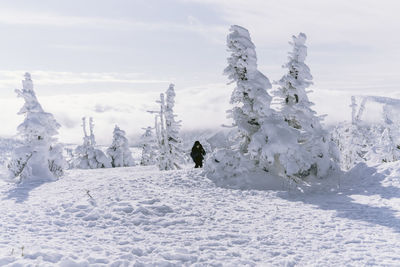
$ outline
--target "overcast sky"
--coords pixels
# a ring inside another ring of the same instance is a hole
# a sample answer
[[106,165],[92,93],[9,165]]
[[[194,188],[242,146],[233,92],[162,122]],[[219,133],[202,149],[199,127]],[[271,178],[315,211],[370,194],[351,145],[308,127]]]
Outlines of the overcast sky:
[[1,0],[0,5],[0,105],[2,126],[0,136],[11,136],[16,134],[16,126],[24,119],[16,114],[23,101],[15,97],[14,88],[20,88],[24,71],[31,72],[38,98],[45,110],[54,114],[63,127],[60,133],[60,141],[80,143],[82,134],[79,125],[82,116],[93,116],[96,124],[95,133],[99,143],[109,144],[113,128],[116,123],[131,136],[141,133],[141,128],[153,124],[153,117],[145,111],[156,108],[155,101],[159,94],[167,89],[170,82],[175,83],[177,96],[176,111],[185,129],[215,128],[225,122],[225,111],[229,106],[229,97],[232,87],[226,85],[227,79],[222,75],[227,55],[225,41],[230,25],[237,24],[247,28],[256,46],[259,68],[271,81],[278,80],[286,71],[280,67],[285,63],[290,46],[288,42],[293,34],[303,32],[307,34],[308,57],[307,62],[314,77],[313,92],[309,97],[315,102],[318,113],[328,113],[327,123],[332,123],[349,118],[350,94],[376,94],[400,98],[400,34],[400,1],[342,0],[327,1],[313,0],[251,0],[247,1],[229,0],[211,1],[171,0],[56,0]]

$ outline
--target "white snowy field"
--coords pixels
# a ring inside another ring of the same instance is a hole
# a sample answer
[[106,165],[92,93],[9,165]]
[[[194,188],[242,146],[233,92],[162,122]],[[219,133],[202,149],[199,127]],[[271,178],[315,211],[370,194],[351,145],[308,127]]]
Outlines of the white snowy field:
[[353,170],[339,178],[332,178],[338,188],[332,189],[322,186],[319,190],[302,193],[295,189],[279,191],[236,190],[216,187],[211,181],[200,175],[199,171],[188,167],[184,170],[159,172],[155,167],[140,167],[88,170],[71,170],[59,181],[21,186],[0,182],[0,265],[15,266],[232,266],[400,266],[400,162],[373,167],[359,164]]

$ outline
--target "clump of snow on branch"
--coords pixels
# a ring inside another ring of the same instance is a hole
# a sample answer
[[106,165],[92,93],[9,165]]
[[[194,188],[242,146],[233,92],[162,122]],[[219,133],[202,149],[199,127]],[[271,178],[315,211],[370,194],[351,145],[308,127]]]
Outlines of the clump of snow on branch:
[[84,116],[82,119],[82,126],[84,134],[83,140],[83,144],[79,146],[75,149],[75,153],[77,156],[74,165],[76,168],[85,169],[108,168],[112,167],[110,159],[99,149],[95,148],[96,143],[95,138],[93,131],[94,127],[93,120],[92,118],[89,119],[89,123],[90,135],[87,134],[86,125],[86,119]]
[[116,125],[113,132],[113,138],[112,143],[108,149],[107,150],[107,154],[111,160],[111,163],[112,167],[125,167],[134,166],[135,164],[133,159],[132,154],[129,148],[129,144],[128,139],[124,136],[126,135],[125,131],[122,130]]
[[59,125],[51,113],[45,112],[38,101],[33,88],[33,82],[29,73],[25,73],[25,78],[22,82],[24,88],[15,90],[19,97],[23,98],[25,102],[23,106],[17,114],[26,116],[24,120],[17,128],[18,132],[23,144],[15,149],[11,159],[8,164],[8,168],[12,179],[19,182],[28,179],[53,179],[63,175],[66,163],[62,155],[62,147],[56,143],[54,136],[58,134]]

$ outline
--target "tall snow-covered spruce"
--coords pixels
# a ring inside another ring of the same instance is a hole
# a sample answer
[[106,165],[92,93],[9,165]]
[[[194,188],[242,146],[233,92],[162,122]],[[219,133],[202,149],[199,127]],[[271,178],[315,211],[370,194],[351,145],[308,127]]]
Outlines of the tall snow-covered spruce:
[[294,129],[298,129],[298,142],[302,150],[303,155],[300,170],[295,175],[301,177],[308,176],[311,172],[320,177],[326,176],[329,170],[335,168],[338,157],[337,150],[333,142],[329,139],[328,134],[323,128],[321,124],[323,117],[317,116],[315,111],[311,108],[314,104],[309,100],[306,89],[312,84],[312,77],[309,67],[304,63],[307,55],[307,47],[305,46],[306,36],[303,32],[296,36],[292,36],[292,42],[290,42],[292,50],[289,54],[288,61],[283,67],[288,69],[287,74],[282,77],[278,82],[279,87],[275,95],[281,99],[281,112],[288,125]]
[[86,119],[84,116],[82,119],[82,126],[84,134],[83,140],[83,144],[79,146],[75,149],[75,153],[77,157],[75,160],[74,165],[77,168],[84,169],[107,168],[112,167],[110,159],[100,150],[95,148],[96,143],[95,140],[94,131],[93,133],[94,128],[93,119],[90,117],[89,122],[90,135],[87,134],[86,125]]
[[[294,51],[291,55],[290,73],[281,80],[286,87],[279,88],[286,104],[290,104],[289,108],[284,106],[281,111],[276,111],[270,107],[271,97],[267,91],[271,86],[268,78],[257,69],[257,59],[254,45],[251,40],[249,32],[242,27],[235,25],[230,27],[230,33],[227,38],[228,51],[232,54],[228,58],[228,66],[224,72],[236,86],[232,94],[230,102],[234,107],[228,111],[228,117],[233,119],[233,127],[237,134],[237,140],[232,140],[230,148],[217,149],[206,161],[205,170],[206,175],[218,183],[240,186],[246,186],[246,184],[272,184],[279,176],[296,181],[309,175],[312,168],[320,170],[318,174],[324,175],[330,167],[331,159],[328,152],[330,143],[320,125],[320,120],[311,109],[311,105],[304,90],[310,83],[311,76],[303,61],[305,57],[305,46],[297,47],[297,43]],[[302,114],[300,118],[296,117],[298,111]],[[299,36],[305,40],[305,35]],[[314,147],[312,142],[318,142]],[[294,107],[294,102],[299,107]],[[302,81],[296,81],[301,77]]]
[[15,90],[19,97],[23,98],[25,103],[18,113],[20,115],[25,115],[24,121],[19,125],[17,129],[22,140],[23,145],[15,149],[8,165],[11,178],[19,182],[29,179],[54,179],[63,175],[63,171],[66,166],[66,162],[62,155],[62,147],[56,143],[54,136],[58,134],[59,125],[51,114],[44,111],[37,99],[33,87],[33,82],[29,73],[25,73],[25,78],[22,82],[23,86],[21,90]]
[[125,136],[125,131],[122,130],[116,125],[113,132],[113,140],[111,145],[107,150],[107,154],[110,158],[112,167],[125,167],[134,166],[135,164],[133,159],[132,154],[129,148],[129,144],[128,140]]
[[232,140],[234,144],[231,148],[219,149],[212,154],[206,162],[205,169],[207,175],[212,179],[221,181],[227,179],[235,180],[237,176],[256,171],[260,171],[268,172],[274,168],[275,162],[279,160],[278,149],[283,151],[287,144],[279,146],[276,139],[280,135],[275,131],[280,129],[283,135],[291,136],[290,132],[281,121],[276,113],[270,107],[271,97],[266,90],[272,88],[268,78],[257,69],[257,59],[255,50],[255,46],[252,42],[248,30],[236,25],[230,27],[230,33],[227,38],[228,51],[232,54],[228,57],[228,65],[223,73],[229,76],[230,83],[235,83],[236,86],[233,91],[229,102],[235,106],[228,113],[228,117],[233,119],[233,126],[237,133],[237,138]]

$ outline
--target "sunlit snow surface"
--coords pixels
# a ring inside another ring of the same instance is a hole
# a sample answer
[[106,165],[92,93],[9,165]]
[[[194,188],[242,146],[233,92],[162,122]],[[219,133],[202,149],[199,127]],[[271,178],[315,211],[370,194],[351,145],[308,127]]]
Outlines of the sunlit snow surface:
[[400,163],[391,163],[375,168],[360,164],[343,177],[333,178],[338,189],[332,189],[322,186],[318,192],[313,191],[302,193],[292,187],[285,191],[242,191],[217,187],[197,170],[188,166],[185,170],[160,172],[154,167],[138,167],[90,170],[71,170],[58,181],[41,184],[26,184],[23,188],[0,181],[0,265],[19,266],[130,266],[208,266],[212,265],[233,266],[295,266],[331,266],[400,265]]

